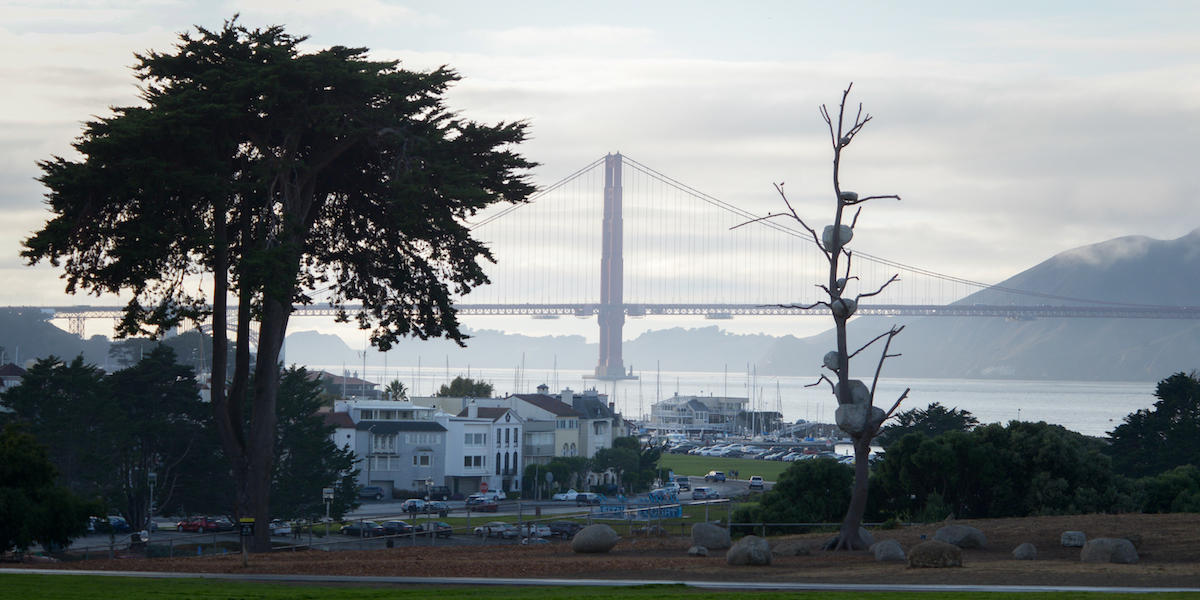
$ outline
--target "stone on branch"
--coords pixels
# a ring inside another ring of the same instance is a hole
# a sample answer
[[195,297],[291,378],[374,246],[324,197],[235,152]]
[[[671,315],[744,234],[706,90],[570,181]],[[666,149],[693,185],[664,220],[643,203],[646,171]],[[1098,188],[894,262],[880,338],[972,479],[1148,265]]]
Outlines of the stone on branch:
[[847,433],[853,435],[859,434],[865,430],[868,416],[868,407],[863,405],[853,404],[844,404],[838,406],[835,412],[835,421],[838,427]]
[[823,358],[823,365],[828,369],[837,372],[839,355],[837,351],[830,351],[825,354]]
[[832,312],[836,317],[845,319],[853,316],[857,309],[857,304],[854,299],[844,298],[840,298],[831,302],[831,308]]
[[[871,406],[871,400],[870,389],[860,380],[848,380],[850,403],[861,406]],[[840,392],[840,383],[834,384],[834,392],[837,397],[839,404],[842,404],[842,396]]]
[[851,191],[842,191],[839,197],[843,202],[854,202],[858,200],[858,193]]
[[838,246],[834,245],[834,236],[835,228],[831,225],[827,225],[822,232],[822,240],[823,244],[828,250],[832,252],[849,243],[853,236],[853,232],[852,228],[846,225],[840,225],[836,230],[838,233]]

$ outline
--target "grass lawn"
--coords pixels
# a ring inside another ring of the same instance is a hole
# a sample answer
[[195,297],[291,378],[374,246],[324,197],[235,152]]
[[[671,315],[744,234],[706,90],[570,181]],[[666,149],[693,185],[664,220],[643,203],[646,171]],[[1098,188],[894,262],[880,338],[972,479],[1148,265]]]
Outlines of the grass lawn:
[[[660,468],[673,470],[676,475],[685,475],[691,477],[702,477],[712,470],[724,471],[728,475],[731,470],[739,471],[739,479],[747,479],[753,475],[758,475],[769,481],[777,481],[780,474],[793,463],[737,458],[709,457],[683,454],[663,454],[658,463]],[[693,481],[692,485],[704,485]]]
[[[679,599],[694,600],[725,599],[732,596],[729,590],[708,591],[673,585],[655,585],[619,588],[579,587],[503,587],[497,586],[440,588],[421,586],[397,586],[382,588],[332,587],[270,583],[248,583],[195,579],[147,579],[82,575],[42,575],[4,574],[0,570],[0,597],[27,600],[45,599],[134,600],[167,598],[184,599],[333,599],[337,600],[396,599],[424,600],[428,599],[547,600],[601,600],[624,599],[667,600]],[[994,600],[1045,600],[1145,598],[1136,594],[1068,593],[873,593],[868,596],[874,600],[944,600],[963,598]],[[861,592],[755,592],[742,590],[735,594],[765,600],[807,598],[826,600],[850,600],[864,597]],[[1165,593],[1153,595],[1154,599],[1197,598],[1194,594]]]

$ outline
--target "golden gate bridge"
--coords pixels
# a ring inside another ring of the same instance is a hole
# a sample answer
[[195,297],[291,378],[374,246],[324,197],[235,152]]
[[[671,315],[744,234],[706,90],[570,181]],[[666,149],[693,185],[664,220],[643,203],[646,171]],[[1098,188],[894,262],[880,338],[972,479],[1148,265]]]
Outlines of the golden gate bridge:
[[[525,315],[546,320],[566,316],[597,319],[600,335],[599,360],[593,377],[607,381],[633,378],[621,360],[621,333],[626,317],[665,315],[726,319],[747,315],[827,316],[825,307],[807,308],[821,298],[815,283],[827,278],[827,263],[808,232],[779,220],[768,220],[691,187],[620,153],[606,155],[537,192],[527,203],[496,207],[470,223],[474,235],[487,243],[497,262],[486,267],[492,285],[478,288],[455,303],[463,315]],[[859,305],[857,316],[942,316],[1020,319],[1053,318],[1117,318],[1200,319],[1200,307],[1116,303],[996,286],[909,265],[855,250],[850,273],[862,290],[874,290],[895,274],[901,281]],[[116,319],[123,307],[115,306],[36,306],[51,318],[67,320],[68,330],[82,335],[85,319]],[[335,316],[337,309],[319,302],[294,307],[294,317]]]

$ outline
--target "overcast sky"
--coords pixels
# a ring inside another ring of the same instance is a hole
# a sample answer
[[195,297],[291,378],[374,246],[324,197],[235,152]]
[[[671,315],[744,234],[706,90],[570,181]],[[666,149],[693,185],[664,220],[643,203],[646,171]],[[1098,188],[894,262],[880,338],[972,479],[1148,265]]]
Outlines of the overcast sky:
[[[411,70],[451,65],[464,77],[448,96],[451,106],[477,121],[527,119],[533,137],[521,150],[541,165],[534,180],[549,184],[607,152],[620,151],[697,189],[757,213],[780,209],[770,183],[785,180],[790,193],[818,224],[830,209],[828,141],[816,106],[836,103],[847,81],[875,119],[852,148],[843,179],[851,190],[902,194],[902,204],[873,209],[854,237],[859,248],[880,256],[975,280],[997,282],[1063,250],[1124,235],[1174,239],[1200,226],[1196,161],[1200,154],[1200,6],[1191,2],[668,2],[370,1],[272,0],[237,2],[0,0],[0,228],[0,305],[115,304],[116,298],[65,297],[55,270],[23,266],[19,243],[46,220],[35,161],[67,152],[83,121],[111,106],[137,103],[132,53],[169,47],[179,33],[197,24],[214,29],[236,12],[249,27],[283,23],[293,33],[310,35],[309,47],[367,46],[376,59],[398,59]],[[557,323],[594,337],[595,324]],[[647,318],[626,331],[672,325]],[[733,328],[792,331],[748,321]]]

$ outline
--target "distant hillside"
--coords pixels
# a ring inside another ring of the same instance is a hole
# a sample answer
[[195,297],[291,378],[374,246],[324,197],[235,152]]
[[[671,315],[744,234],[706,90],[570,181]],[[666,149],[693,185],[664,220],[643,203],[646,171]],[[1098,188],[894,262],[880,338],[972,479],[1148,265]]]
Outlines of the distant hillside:
[[86,341],[51,324],[46,315],[37,310],[23,309],[0,309],[0,345],[4,350],[4,362],[18,362],[23,366],[38,358],[54,355],[68,360],[82,354],[86,361],[103,366],[106,358],[109,342],[104,336],[94,336]]
[[[1027,321],[1010,321],[998,318],[936,318],[906,319],[862,318],[852,322],[851,339],[865,341],[897,321],[908,325],[893,347],[905,355],[888,363],[886,373],[891,376],[924,377],[1155,381],[1172,373],[1200,369],[1200,321],[1127,319],[1042,319]],[[1063,298],[1082,298],[1119,303],[1186,306],[1200,305],[1200,229],[1175,240],[1156,240],[1144,237],[1124,237],[1067,251],[1000,283],[999,287],[1037,291],[1060,298],[1015,295],[992,290],[982,291],[960,301],[965,304],[1080,304]],[[768,354],[763,371],[796,374],[815,373],[822,354],[833,346],[830,333],[803,340],[779,340]]]

